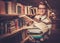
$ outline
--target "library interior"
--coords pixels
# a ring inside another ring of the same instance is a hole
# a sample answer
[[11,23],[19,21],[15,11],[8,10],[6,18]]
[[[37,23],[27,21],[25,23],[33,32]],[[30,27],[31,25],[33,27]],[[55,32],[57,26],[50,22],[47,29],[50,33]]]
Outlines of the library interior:
[[0,0],[0,43],[60,43],[60,31],[59,33],[60,29],[60,4],[59,6],[60,2],[59,0]]

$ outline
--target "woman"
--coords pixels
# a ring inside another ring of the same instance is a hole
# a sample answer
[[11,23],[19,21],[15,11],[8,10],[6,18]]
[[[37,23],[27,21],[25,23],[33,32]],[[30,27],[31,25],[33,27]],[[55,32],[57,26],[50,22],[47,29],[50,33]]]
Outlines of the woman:
[[[38,6],[38,14],[35,16],[34,20],[39,23],[41,23],[41,22],[44,23],[47,26],[48,33],[45,34],[50,35],[51,34],[52,22],[51,19],[48,17],[48,9],[45,3],[42,2],[40,2],[39,6]],[[41,28],[41,25],[43,25],[43,24],[39,25],[40,27],[39,28]],[[44,36],[45,38],[48,37],[46,35]],[[43,32],[44,32],[44,28],[43,28]],[[37,23],[35,23],[36,25]],[[42,40],[44,40],[43,38]],[[43,27],[43,26],[42,26]],[[42,30],[42,29],[41,29]],[[45,30],[46,30],[46,29]]]

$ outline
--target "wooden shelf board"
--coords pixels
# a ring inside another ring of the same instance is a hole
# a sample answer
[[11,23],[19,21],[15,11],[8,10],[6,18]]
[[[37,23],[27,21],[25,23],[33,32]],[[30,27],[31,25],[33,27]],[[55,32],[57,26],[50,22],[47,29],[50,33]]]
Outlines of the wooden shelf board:
[[0,14],[0,16],[19,16],[16,14]]

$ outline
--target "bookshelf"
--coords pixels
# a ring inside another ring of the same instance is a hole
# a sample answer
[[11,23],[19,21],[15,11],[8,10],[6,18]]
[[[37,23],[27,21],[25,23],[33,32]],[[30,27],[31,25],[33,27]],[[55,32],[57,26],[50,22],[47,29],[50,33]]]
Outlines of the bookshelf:
[[[25,22],[23,18],[19,18],[17,16],[14,17],[14,16],[8,16],[6,17],[6,16],[1,16],[2,20],[0,20],[0,24],[1,24],[0,29],[2,29],[2,33],[1,30],[0,31],[1,34],[0,34],[0,42],[2,40],[3,43],[3,39],[8,38],[8,37],[10,38],[10,37],[12,37],[12,36],[15,37],[14,34],[18,34],[19,35],[20,34],[20,36],[18,36],[19,37],[22,36],[21,38],[16,39],[20,41],[23,40],[23,34],[27,34],[25,33],[26,29],[24,29],[25,28]],[[26,38],[28,36],[24,35],[24,38]],[[1,28],[1,26],[3,26],[3,28]],[[5,42],[7,42],[7,39],[6,40]],[[1,21],[3,21],[3,22],[1,22]],[[15,38],[14,40],[16,40]],[[17,35],[16,35],[17,38]],[[4,24],[4,26],[3,25]],[[2,23],[2,24],[1,23]],[[13,39],[13,38],[12,39]],[[21,39],[22,38],[22,39]],[[9,39],[10,40],[10,39]],[[12,43],[12,42],[11,42]],[[17,42],[16,43],[17,43]]]
[[[5,34],[10,33],[16,30],[24,25],[25,25],[24,22],[25,21],[21,19],[21,21],[18,17],[20,14],[24,14],[24,5],[23,4],[11,1],[3,1],[1,0],[0,3],[0,35],[1,35]],[[20,20],[20,22],[18,21]]]
[[12,16],[8,17],[4,16],[6,17],[2,16],[0,22],[0,38],[3,38],[9,36],[22,30],[22,29],[25,25],[25,22],[23,18],[18,18],[13,16],[11,17]]
[[[3,39],[12,35],[14,35],[14,34],[22,31],[21,35],[22,35],[22,39],[21,40],[22,40],[28,36],[26,36],[27,34],[26,34],[26,29],[22,29],[25,28],[26,22],[29,22],[28,18],[27,21],[25,21],[26,19],[23,18],[18,16],[24,15],[26,13],[30,15],[31,13],[30,13],[30,8],[31,6],[28,6],[28,8],[25,9],[25,6],[22,4],[21,3],[11,2],[11,1],[7,1],[8,2],[0,1],[0,39]],[[25,12],[25,10],[27,10],[28,9],[28,12]],[[23,37],[25,37],[23,38]],[[24,35],[24,36],[23,36]]]
[[21,28],[14,31],[13,32],[1,35],[0,34],[0,39],[2,39],[6,37],[10,36],[16,33],[27,29],[22,29],[26,27],[27,26],[24,26],[22,27]]

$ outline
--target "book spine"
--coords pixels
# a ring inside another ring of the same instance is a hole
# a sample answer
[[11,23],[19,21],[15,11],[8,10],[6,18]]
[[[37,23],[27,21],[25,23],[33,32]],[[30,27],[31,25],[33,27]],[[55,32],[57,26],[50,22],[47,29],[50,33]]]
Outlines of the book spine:
[[1,23],[0,33],[1,35],[4,34],[3,23]]

